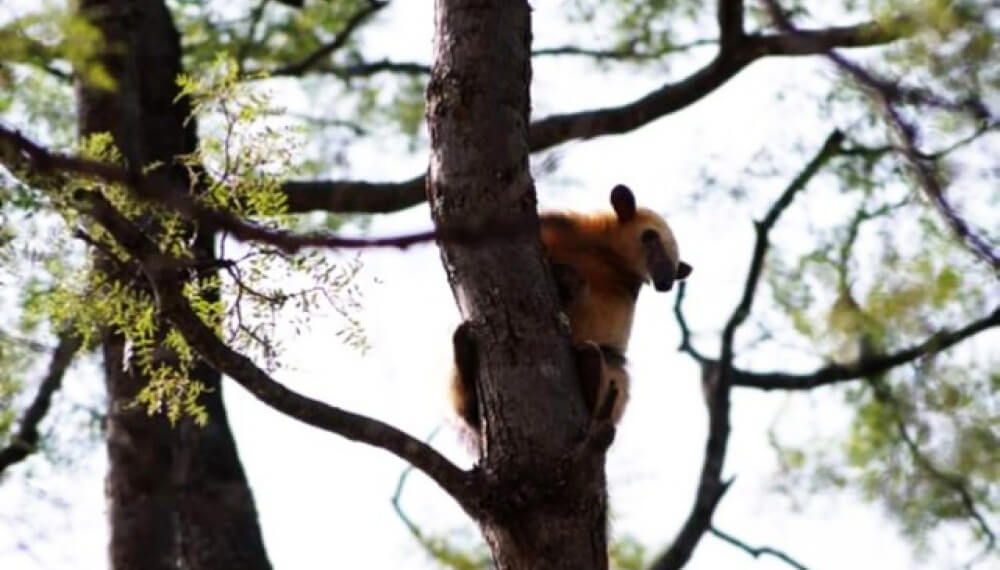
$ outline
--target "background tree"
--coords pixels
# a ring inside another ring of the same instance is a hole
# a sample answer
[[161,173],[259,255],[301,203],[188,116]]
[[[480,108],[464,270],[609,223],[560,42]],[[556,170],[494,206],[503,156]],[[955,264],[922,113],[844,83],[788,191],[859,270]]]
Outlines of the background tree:
[[[790,131],[804,149],[768,138],[748,173],[733,164],[705,166],[700,190],[690,193],[690,216],[749,212],[758,216],[740,299],[727,315],[711,301],[718,291],[693,284],[729,280],[741,267],[738,235],[717,255],[688,237],[700,280],[691,284],[687,325],[679,291],[675,308],[683,350],[699,365],[709,421],[704,461],[691,512],[663,555],[618,557],[616,563],[683,567],[706,531],[755,555],[764,554],[713,525],[713,516],[732,480],[722,473],[730,430],[731,398],[737,388],[794,391],[837,385],[851,419],[837,430],[773,430],[780,473],[775,482],[792,497],[850,488],[885,507],[919,551],[940,553],[943,539],[959,540],[964,562],[994,559],[997,502],[996,361],[962,342],[998,324],[994,170],[995,8],[990,2],[849,3],[826,15],[830,7],[721,1],[711,6],[696,2],[571,2],[553,12],[570,19],[559,31],[578,43],[528,45],[526,5],[485,2],[496,16],[476,18],[458,2],[438,2],[435,73],[425,61],[393,60],[378,49],[380,16],[400,7],[382,2],[309,2],[302,6],[185,2],[83,2],[79,6],[11,11],[3,28],[3,139],[6,281],[11,297],[2,364],[13,373],[3,385],[10,441],[0,453],[5,468],[39,448],[70,451],[62,421],[41,441],[39,425],[72,354],[100,338],[105,365],[113,564],[129,568],[137,555],[169,567],[267,566],[253,503],[227,426],[216,371],[222,371],[275,409],[315,426],[389,450],[427,474],[477,519],[500,565],[602,566],[604,502],[604,473],[601,430],[589,428],[570,390],[573,374],[555,319],[551,288],[530,228],[536,207],[526,157],[569,141],[630,132],[699,101],[758,60],[782,55],[824,58],[834,79],[807,82],[832,133]],[[452,285],[466,296],[462,310],[482,339],[490,447],[477,470],[463,471],[426,445],[385,424],[300,396],[274,381],[289,306],[314,312],[321,299],[341,316],[341,336],[363,345],[352,297],[355,266],[315,254],[313,248],[404,246],[435,237],[442,243]],[[432,147],[429,194],[437,232],[373,240],[330,234],[351,215],[401,210],[425,201],[425,176],[389,183],[352,180],[347,175],[370,139],[399,141],[395,149],[422,155],[425,89]],[[594,60],[593,72],[615,74],[615,66],[671,77],[630,103],[567,113],[563,101],[534,100],[539,115],[528,124],[527,50],[538,63],[554,57]],[[54,336],[51,364],[35,392],[32,364]],[[271,102],[300,100],[302,90],[319,105],[277,111]],[[562,149],[537,164],[540,174],[557,169]],[[268,281],[289,268],[305,273],[303,281]],[[186,117],[188,101],[201,120],[201,142]],[[721,331],[714,357],[700,331]],[[879,46],[849,58],[834,49]],[[664,72],[667,62],[695,69],[689,74]],[[545,384],[524,371],[554,370]],[[272,85],[282,96],[263,98],[260,85]],[[164,415],[146,417],[132,400]],[[85,137],[73,145],[74,120]],[[183,60],[191,75],[175,80]],[[548,528],[518,535],[512,528]]]

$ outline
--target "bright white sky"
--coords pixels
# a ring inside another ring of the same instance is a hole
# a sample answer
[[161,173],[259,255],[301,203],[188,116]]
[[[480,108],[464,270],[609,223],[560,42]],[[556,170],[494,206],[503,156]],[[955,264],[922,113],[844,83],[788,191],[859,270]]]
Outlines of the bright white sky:
[[[686,307],[700,349],[709,352],[742,287],[752,241],[751,222],[803,162],[781,162],[786,174],[770,183],[750,186],[761,198],[753,210],[729,207],[724,199],[696,214],[685,208],[684,196],[698,184],[702,168],[734,183],[762,145],[779,157],[790,155],[798,143],[814,153],[830,129],[800,85],[831,75],[815,61],[783,60],[758,63],[723,88],[684,111],[631,134],[565,145],[557,178],[538,184],[542,206],[588,210],[606,207],[607,191],[618,182],[633,187],[640,203],[667,214],[680,243],[683,257],[694,265]],[[256,498],[269,555],[277,569],[434,568],[393,512],[390,499],[404,464],[389,454],[315,430],[268,409],[231,382],[225,385],[231,421]],[[287,340],[286,369],[276,376],[295,389],[335,405],[385,420],[422,439],[448,417],[443,390],[450,357],[450,334],[459,319],[435,247],[423,245],[406,252],[364,252],[362,319],[374,348],[364,356],[336,341],[337,317],[317,318],[307,336]],[[790,438],[840,429],[846,424],[837,393],[827,390],[793,397],[738,390],[733,396],[733,429],[726,471],[737,479],[716,513],[716,525],[752,544],[779,547],[812,569],[873,568],[940,568],[954,561],[916,561],[887,518],[846,494],[813,498],[797,512],[787,498],[768,491],[776,464],[766,433],[782,408],[781,433]],[[671,540],[689,511],[701,465],[706,419],[696,366],[675,350],[679,337],[670,309],[675,296],[647,290],[641,296],[629,355],[633,379],[632,398],[608,461],[614,535],[633,535],[655,553]],[[25,534],[21,526],[0,531],[0,568],[28,569],[105,568],[107,536],[102,487],[105,459],[101,450],[70,475],[45,475],[33,486],[68,502],[63,519],[40,538]],[[679,67],[668,74],[600,73],[579,62],[549,59],[535,64],[534,109],[538,115],[628,101],[686,70]],[[370,45],[397,59],[430,61],[432,24],[431,2],[397,2],[385,12],[383,28],[366,36]],[[473,526],[445,494],[420,474],[412,475],[402,502],[411,518],[430,532],[462,531],[475,538]],[[370,145],[351,154],[353,176],[402,180],[425,167],[425,158],[393,155],[398,145]],[[689,567],[695,570],[788,568],[771,557],[756,559],[706,534]],[[382,235],[430,227],[427,207],[374,219],[370,233]],[[553,7],[539,3],[534,14],[536,46],[566,43]],[[835,213],[843,204],[805,200],[788,210],[788,224],[797,228]],[[747,361],[762,366],[805,370],[817,362],[771,350]],[[0,485],[0,514],[34,504],[19,484]],[[432,443],[463,466],[472,461],[447,428]],[[67,391],[79,393],[99,381],[93,369],[79,368],[67,378]],[[971,551],[959,541],[954,559],[966,560]],[[291,96],[280,103],[292,107],[311,103]],[[819,180],[815,193],[830,193]]]

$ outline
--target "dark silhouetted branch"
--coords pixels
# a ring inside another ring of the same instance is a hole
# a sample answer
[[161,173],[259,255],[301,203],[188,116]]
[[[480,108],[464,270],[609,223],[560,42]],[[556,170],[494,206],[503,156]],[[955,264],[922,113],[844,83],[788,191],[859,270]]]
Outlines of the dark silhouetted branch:
[[729,534],[724,532],[714,526],[710,526],[709,532],[718,538],[746,552],[755,558],[758,558],[763,555],[769,555],[779,559],[798,570],[808,570],[808,568],[783,552],[774,548],[766,546],[760,547],[753,547]]
[[[808,41],[789,34],[748,35],[737,41],[729,49],[721,49],[717,56],[704,67],[681,81],[664,85],[632,103],[616,107],[552,116],[534,122],[531,127],[530,142],[532,151],[539,151],[576,138],[592,138],[598,136],[627,132],[685,107],[714,91],[752,62],[767,56],[801,56],[821,54],[833,47],[858,47],[884,44],[899,38],[898,32],[893,27],[883,28],[871,23],[809,31]],[[719,42],[727,41],[724,35]]]
[[279,383],[245,356],[235,351],[221,341],[216,332],[199,318],[183,295],[183,272],[177,268],[183,263],[159,252],[155,244],[99,194],[91,193],[84,197],[88,205],[87,213],[107,230],[109,234],[137,260],[154,291],[158,314],[170,322],[201,357],[219,371],[230,377],[261,401],[276,410],[305,423],[350,439],[383,449],[410,463],[430,477],[466,509],[475,508],[474,474],[461,470],[425,443],[383,422],[337,408],[299,394]]
[[[900,27],[895,22],[883,27],[874,21],[855,25],[802,31],[795,33],[773,33],[736,36],[720,35],[720,51],[707,65],[681,81],[665,84],[633,102],[619,106],[550,116],[531,122],[529,141],[532,153],[542,151],[574,139],[585,139],[628,132],[679,110],[705,97],[756,60],[772,56],[805,56],[821,54],[834,47],[867,47],[889,43],[901,37]],[[309,189],[310,197],[298,197],[290,208],[290,214],[319,209],[336,212],[388,212],[409,207],[425,200],[415,186],[402,197],[364,197],[373,189],[395,191],[398,184],[324,182],[308,183],[290,182],[285,187]],[[420,192],[423,187],[423,175],[410,179],[415,185],[419,179]],[[378,205],[377,209],[367,207],[370,202]],[[726,21],[735,21],[729,14]],[[356,205],[363,209],[348,209]]]
[[[755,245],[742,296],[727,322],[723,332],[719,361],[700,360],[704,394],[709,416],[709,430],[699,485],[691,512],[670,547],[653,563],[652,570],[677,570],[687,563],[704,533],[709,529],[715,509],[731,482],[722,480],[722,474],[730,430],[729,418],[730,396],[733,375],[732,364],[735,332],[749,315],[769,245],[769,233],[795,197],[831,158],[837,155],[843,136],[838,130],[830,134],[817,154],[786,188],[761,221],[755,223],[756,238]],[[682,351],[685,344],[685,323],[677,303],[674,314],[681,314],[682,332]],[[697,354],[687,341],[688,354]]]
[[711,360],[700,353],[693,345],[691,341],[691,333],[682,310],[682,306],[686,291],[686,281],[681,281],[679,285],[675,300],[674,308],[674,312],[676,320],[680,329],[681,337],[681,341],[678,350],[687,354],[700,364],[703,364]]
[[716,8],[718,26],[720,31],[720,52],[724,52],[734,48],[745,37],[744,16],[744,4],[743,0],[718,0]]
[[734,369],[732,375],[732,384],[736,386],[756,388],[766,390],[806,390],[822,386],[860,379],[880,374],[898,366],[946,349],[989,328],[1000,326],[1000,307],[989,315],[955,331],[943,331],[914,346],[885,355],[871,356],[852,364],[832,364],[810,373],[800,374],[790,374],[778,372],[756,372]]
[[318,73],[327,73],[342,79],[347,79],[359,77],[369,77],[381,73],[394,73],[403,75],[424,76],[429,76],[431,71],[429,65],[415,62],[401,62],[385,59],[371,62],[359,62],[342,65],[336,65],[328,64],[315,66],[312,70]]
[[7,144],[7,149],[0,148],[0,162],[10,155],[7,151],[16,155],[10,162],[20,165],[24,163],[35,172],[46,175],[59,174],[75,174],[97,179],[107,183],[120,184],[132,190],[135,198],[172,208],[189,219],[226,232],[235,239],[270,244],[290,254],[305,248],[323,247],[330,248],[406,248],[412,245],[436,240],[451,242],[478,243],[494,239],[506,239],[516,232],[538,230],[535,226],[496,220],[479,221],[469,220],[464,226],[438,229],[398,236],[375,238],[355,238],[343,237],[324,232],[300,233],[261,226],[227,211],[205,206],[185,192],[178,192],[174,185],[161,177],[123,168],[118,165],[51,152],[26,138],[18,132],[0,126],[0,145]]
[[319,210],[335,212],[384,213],[401,210],[422,203],[426,200],[425,190],[426,176],[421,175],[402,182],[373,183],[360,181],[338,181],[286,182],[281,187],[288,197],[287,205],[289,211],[293,213]]
[[593,49],[572,45],[554,46],[532,50],[532,57],[571,56],[579,56],[592,58],[596,60],[641,61],[657,59],[669,54],[685,51],[698,47],[717,44],[719,40],[713,39],[700,39],[682,44],[665,46],[664,48],[651,51],[637,51],[630,47],[610,49]]
[[333,40],[320,46],[301,60],[274,70],[270,75],[278,76],[285,75],[299,75],[305,72],[347,44],[353,33],[367,20],[377,12],[389,4],[385,1],[369,0],[366,5],[351,16]]
[[53,351],[47,372],[40,384],[34,398],[22,415],[17,432],[13,435],[9,444],[0,449],[0,473],[10,466],[23,460],[36,450],[40,438],[39,425],[49,410],[54,393],[61,387],[63,378],[72,361],[74,356],[81,346],[83,340],[74,332],[68,331],[61,334],[57,345]]

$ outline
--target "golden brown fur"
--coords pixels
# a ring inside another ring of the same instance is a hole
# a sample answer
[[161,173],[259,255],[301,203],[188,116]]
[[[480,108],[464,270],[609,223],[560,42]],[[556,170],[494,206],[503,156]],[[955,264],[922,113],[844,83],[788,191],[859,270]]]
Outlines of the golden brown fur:
[[[577,350],[600,355],[600,382],[596,394],[584,386],[584,396],[596,415],[606,400],[609,389],[613,386],[617,392],[609,415],[615,424],[620,420],[628,397],[629,378],[624,365],[637,297],[641,286],[651,279],[650,248],[656,249],[672,266],[664,289],[658,280],[657,289],[667,290],[674,279],[684,279],[690,271],[690,266],[680,261],[676,241],[668,225],[660,216],[645,208],[636,208],[630,190],[620,185],[612,193],[613,211],[585,214],[573,212],[549,212],[541,215],[541,237],[560,288],[561,299],[570,324],[572,341]],[[456,411],[476,433],[480,430],[474,379],[464,378],[463,374],[473,375],[476,368],[474,348],[465,342],[465,332],[461,326],[455,337],[456,365],[451,384],[452,400]],[[657,243],[651,244],[653,234]]]

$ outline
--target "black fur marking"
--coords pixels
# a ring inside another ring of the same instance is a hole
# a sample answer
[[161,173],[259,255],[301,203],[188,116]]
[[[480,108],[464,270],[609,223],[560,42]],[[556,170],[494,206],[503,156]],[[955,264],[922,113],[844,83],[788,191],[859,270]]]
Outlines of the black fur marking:
[[601,344],[600,348],[604,361],[608,363],[608,365],[613,367],[624,368],[627,363],[626,357],[616,348],[609,345],[605,345]]
[[609,388],[604,400],[601,404],[600,408],[595,415],[596,419],[603,421],[609,420],[613,411],[615,402],[618,396],[618,390],[616,382],[612,381],[609,385]]
[[478,406],[478,381],[477,377],[479,362],[478,347],[472,331],[471,325],[467,322],[463,322],[456,329],[453,335],[453,344],[456,367],[464,389],[463,400],[463,418],[471,429],[479,434],[481,427],[481,419]]
[[572,265],[552,262],[551,268],[555,281],[561,305],[564,308],[570,305],[573,301],[581,296],[586,283],[579,271],[577,271]]
[[588,411],[592,413],[596,408],[600,389],[603,359],[601,351],[592,344],[583,344],[575,347],[578,378],[583,398]]

